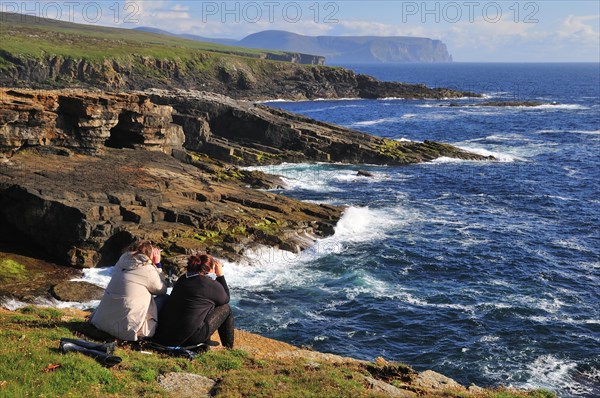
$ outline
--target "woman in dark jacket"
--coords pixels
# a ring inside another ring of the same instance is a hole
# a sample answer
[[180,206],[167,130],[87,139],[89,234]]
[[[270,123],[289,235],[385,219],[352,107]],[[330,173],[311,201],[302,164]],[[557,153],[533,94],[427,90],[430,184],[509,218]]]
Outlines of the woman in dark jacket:
[[154,339],[161,344],[171,346],[192,346],[208,341],[213,333],[218,330],[222,345],[227,348],[233,348],[234,340],[234,320],[229,304],[230,296],[228,287],[224,277],[222,264],[211,256],[203,254],[191,256],[188,260],[187,272],[178,279],[169,298],[160,312],[157,332]]

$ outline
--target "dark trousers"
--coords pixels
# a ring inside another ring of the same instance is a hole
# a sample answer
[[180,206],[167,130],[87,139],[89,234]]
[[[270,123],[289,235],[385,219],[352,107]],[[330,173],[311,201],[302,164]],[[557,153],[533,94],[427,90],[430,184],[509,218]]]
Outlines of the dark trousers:
[[234,318],[230,306],[226,304],[221,306],[216,307],[208,313],[205,319],[205,324],[181,345],[185,346],[197,345],[208,340],[217,329],[222,345],[227,348],[233,348],[234,342]]

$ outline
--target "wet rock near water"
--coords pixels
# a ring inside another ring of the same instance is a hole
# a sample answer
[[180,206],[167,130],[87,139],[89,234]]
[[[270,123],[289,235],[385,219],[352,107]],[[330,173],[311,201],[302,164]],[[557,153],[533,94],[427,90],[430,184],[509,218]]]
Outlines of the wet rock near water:
[[[0,298],[7,300],[15,300],[29,302],[36,302],[41,297],[47,297],[51,287],[71,278],[80,277],[80,271],[39,259],[42,254],[41,250],[34,244],[21,245],[14,240],[9,242],[0,240]],[[0,224],[0,236],[11,232],[5,230]],[[11,235],[20,235],[13,231]],[[16,250],[22,254],[15,254]],[[19,239],[24,237],[15,237]]]
[[93,284],[83,281],[65,281],[53,286],[51,290],[52,295],[59,300],[67,302],[76,302],[83,303],[101,299],[104,293],[104,289]]
[[284,162],[312,162],[316,161],[402,165],[432,160],[442,156],[476,160],[491,159],[437,142],[401,142],[377,137],[269,107],[205,92],[151,90],[143,93],[107,93],[79,90],[34,91],[30,90],[0,89],[0,152],[5,158],[0,175],[0,221],[19,233],[23,240],[37,245],[62,263],[80,268],[114,264],[123,248],[136,237],[150,239],[165,250],[166,258],[187,255],[208,249],[214,254],[238,261],[246,248],[261,244],[297,253],[313,245],[317,238],[331,235],[343,209],[339,207],[306,203],[254,188],[282,188],[286,184],[280,177],[237,168],[242,165],[266,165]]
[[114,264],[122,249],[135,237],[150,239],[172,255],[179,253],[184,255],[211,248],[213,254],[235,259],[236,252],[232,242],[247,245],[260,243],[271,246],[297,246],[302,249],[312,245],[317,237],[331,233],[333,224],[340,217],[342,209],[331,206],[304,203],[282,196],[246,187],[245,183],[232,177],[223,181],[189,164],[182,163],[173,157],[162,153],[108,148],[103,154],[94,156],[78,154],[70,158],[67,166],[62,156],[41,154],[34,150],[21,150],[10,159],[14,166],[4,170],[0,180],[0,217],[28,238],[68,264],[77,267],[90,267]]
[[376,176],[372,173],[364,170],[358,170],[357,172],[357,176],[368,177],[370,178]]

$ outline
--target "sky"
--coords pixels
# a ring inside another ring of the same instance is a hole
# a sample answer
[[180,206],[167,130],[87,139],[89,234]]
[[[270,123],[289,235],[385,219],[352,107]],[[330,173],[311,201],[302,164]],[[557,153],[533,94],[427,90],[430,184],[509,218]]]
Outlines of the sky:
[[8,1],[0,0],[0,10],[25,13],[33,15],[82,23],[131,28],[142,26],[159,28],[175,33],[189,33],[201,36],[240,39],[249,34],[264,30],[279,29],[307,35],[361,35],[426,37],[442,40],[457,62],[600,62],[600,0],[567,0],[509,1],[466,0],[448,1],[362,0],[323,1],[311,0],[282,1],[278,0],[236,1],[167,0],[122,0]]

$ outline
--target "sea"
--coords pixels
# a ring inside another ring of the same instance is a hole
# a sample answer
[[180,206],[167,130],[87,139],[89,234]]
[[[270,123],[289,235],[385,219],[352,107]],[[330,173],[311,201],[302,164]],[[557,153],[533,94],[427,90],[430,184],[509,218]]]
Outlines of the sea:
[[[493,161],[467,161],[445,158],[408,166],[390,166],[307,163],[259,167],[255,169],[284,176],[289,188],[275,192],[305,201],[347,206],[333,236],[318,241],[313,248],[297,254],[266,248],[250,252],[248,264],[226,263],[225,273],[231,288],[236,327],[314,350],[369,360],[379,357],[409,364],[417,371],[433,369],[465,385],[550,389],[562,397],[600,397],[600,64],[494,64],[454,63],[450,64],[344,65],[354,70],[382,79],[478,92],[485,97],[433,100],[379,99],[349,99],[270,103],[265,104],[375,135],[401,141],[436,140],[497,158]],[[488,101],[540,101],[540,106],[479,106]],[[372,173],[373,177],[357,176],[359,168]]]

